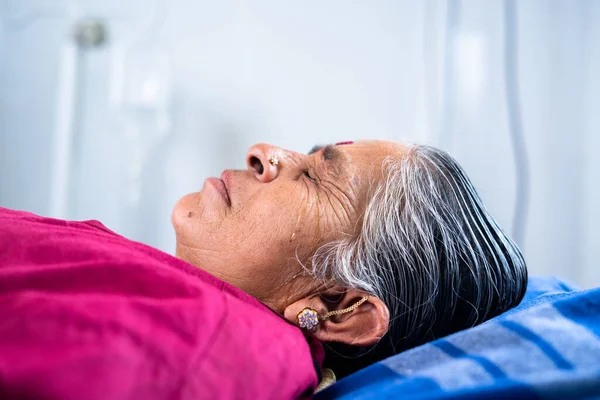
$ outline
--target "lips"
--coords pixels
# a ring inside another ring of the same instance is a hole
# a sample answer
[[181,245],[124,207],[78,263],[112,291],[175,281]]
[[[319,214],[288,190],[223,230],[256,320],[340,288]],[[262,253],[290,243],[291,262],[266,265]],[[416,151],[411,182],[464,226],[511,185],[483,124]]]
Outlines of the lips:
[[228,188],[224,180],[223,179],[215,178],[211,178],[207,179],[208,184],[209,183],[216,189],[223,198],[226,203],[230,206],[231,206],[231,202]]
[[230,170],[224,170],[221,175],[220,178],[223,183],[226,192],[228,204],[231,205],[231,191],[232,171]]

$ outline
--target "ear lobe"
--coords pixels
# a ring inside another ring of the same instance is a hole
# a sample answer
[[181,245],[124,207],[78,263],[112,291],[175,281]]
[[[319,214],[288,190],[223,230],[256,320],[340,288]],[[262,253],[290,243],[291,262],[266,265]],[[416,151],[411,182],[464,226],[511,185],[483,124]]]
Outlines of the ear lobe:
[[[317,338],[324,342],[337,342],[357,346],[367,346],[376,344],[387,332],[389,325],[389,310],[383,301],[362,291],[354,289],[343,291],[338,288],[329,290],[317,297],[301,299],[287,307],[284,312],[284,317],[295,324],[297,315],[303,308],[308,307],[315,309],[320,316],[324,316],[327,312],[339,310],[352,306],[366,296],[370,296],[365,302],[350,312],[340,315],[334,315],[319,324],[314,334]],[[326,299],[337,299],[333,302]]]

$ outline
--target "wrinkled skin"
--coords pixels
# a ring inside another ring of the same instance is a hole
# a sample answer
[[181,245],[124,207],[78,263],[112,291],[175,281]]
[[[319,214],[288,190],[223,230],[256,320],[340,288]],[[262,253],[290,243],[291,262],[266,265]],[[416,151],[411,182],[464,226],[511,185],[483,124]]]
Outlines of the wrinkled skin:
[[[324,244],[348,235],[356,235],[373,187],[382,179],[381,165],[386,156],[403,157],[404,146],[396,143],[383,141],[362,141],[349,144],[328,146],[307,155],[264,144],[252,145],[247,154],[247,170],[225,170],[219,179],[207,179],[201,192],[186,195],[175,206],[172,216],[177,238],[176,253],[178,257],[243,290],[292,321],[303,304],[325,311],[333,306],[331,302],[344,306],[343,293],[351,295],[348,301],[366,293],[348,292],[346,288],[335,288],[340,300],[329,301],[333,286],[317,280],[303,272],[300,262],[305,264],[317,248]],[[376,303],[376,299],[362,306],[367,311],[381,311],[385,306]]]

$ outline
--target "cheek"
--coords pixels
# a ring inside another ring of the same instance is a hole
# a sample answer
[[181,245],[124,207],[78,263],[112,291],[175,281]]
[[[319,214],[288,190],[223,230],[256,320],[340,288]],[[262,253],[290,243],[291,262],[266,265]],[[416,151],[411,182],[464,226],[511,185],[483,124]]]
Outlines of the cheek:
[[354,219],[354,207],[350,202],[349,198],[336,194],[333,190],[327,195],[321,194],[318,199],[312,210],[308,212],[309,217],[306,218],[305,234],[310,237],[310,247],[314,252],[323,245],[335,240],[339,240],[347,236],[352,234],[352,228]]
[[305,222],[306,216],[306,210],[302,208],[302,202],[292,198],[277,197],[271,196],[272,201],[266,201],[261,197],[258,201],[247,204],[245,208],[235,216],[235,221],[231,221],[235,226],[238,233],[252,250],[252,254],[263,253],[261,258],[271,258],[275,256],[286,258],[294,257],[296,248],[299,244],[303,243],[306,230]]
[[312,202],[305,205],[290,216],[290,220],[286,230],[282,232],[282,245],[293,251],[294,257],[298,257],[303,263],[322,245],[323,230],[327,230],[327,224],[324,224],[323,218],[321,214],[318,202]]

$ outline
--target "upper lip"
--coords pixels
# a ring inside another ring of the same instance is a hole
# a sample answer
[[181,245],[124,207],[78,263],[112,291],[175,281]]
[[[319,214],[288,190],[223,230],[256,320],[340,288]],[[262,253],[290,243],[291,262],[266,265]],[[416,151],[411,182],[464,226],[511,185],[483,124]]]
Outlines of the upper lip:
[[231,184],[231,170],[224,170],[221,175],[220,178],[224,184],[228,199],[230,206],[231,204],[231,194],[230,190]]

